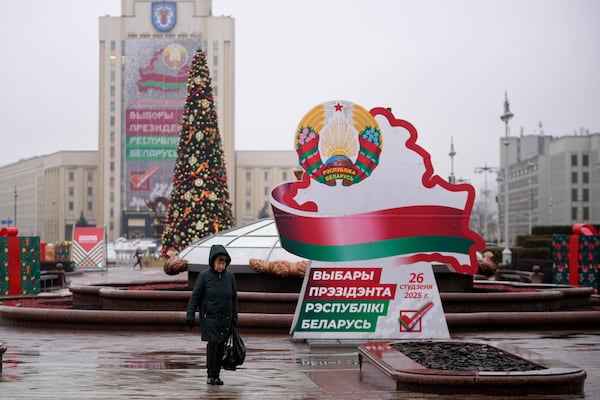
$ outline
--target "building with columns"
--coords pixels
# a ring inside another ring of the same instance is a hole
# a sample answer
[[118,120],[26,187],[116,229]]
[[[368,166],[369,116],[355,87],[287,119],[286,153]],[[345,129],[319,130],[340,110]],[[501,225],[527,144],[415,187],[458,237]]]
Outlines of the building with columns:
[[100,209],[99,204],[98,151],[60,151],[51,154],[28,158],[15,163],[0,167],[0,217],[3,226],[18,226],[20,236],[40,236],[41,240],[50,243],[72,239],[73,228],[82,217],[87,224],[102,226],[99,222]]
[[273,216],[270,204],[270,195],[273,188],[281,183],[296,180],[295,173],[301,170],[296,153],[291,151],[236,151],[236,170],[235,174],[236,186],[236,196],[234,204],[237,225],[244,225],[262,217]]
[[[60,151],[47,155],[38,156],[0,167],[0,227],[17,225],[22,235],[40,236],[42,241],[49,243],[71,240],[73,227],[82,216],[90,226],[104,226],[98,221],[102,211],[99,206],[101,198],[98,165],[98,151]],[[236,167],[233,180],[237,185],[235,189],[236,197],[233,202],[237,226],[244,225],[264,217],[272,216],[270,204],[270,191],[276,186],[284,182],[296,180],[295,172],[300,171],[295,151],[235,151]],[[148,237],[143,227],[132,226],[133,236]]]

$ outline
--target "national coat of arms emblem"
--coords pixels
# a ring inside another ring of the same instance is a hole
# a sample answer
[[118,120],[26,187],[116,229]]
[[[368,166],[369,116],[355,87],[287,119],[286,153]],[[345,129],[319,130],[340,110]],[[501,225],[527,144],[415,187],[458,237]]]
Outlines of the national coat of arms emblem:
[[168,32],[175,26],[177,13],[176,12],[176,2],[153,2],[151,9],[151,17],[153,25],[158,31],[164,32]]

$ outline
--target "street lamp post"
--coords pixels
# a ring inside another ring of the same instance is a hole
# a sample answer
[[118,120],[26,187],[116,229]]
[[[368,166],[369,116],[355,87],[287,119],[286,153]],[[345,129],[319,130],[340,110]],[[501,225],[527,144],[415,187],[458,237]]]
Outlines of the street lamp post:
[[490,192],[488,188],[487,177],[488,172],[493,172],[496,168],[487,166],[487,161],[484,167],[476,167],[474,172],[479,173],[484,173],[484,190],[483,192],[485,201],[484,206],[484,216],[483,214],[484,222],[484,238],[486,241],[489,240],[488,223],[487,211],[488,209],[488,199]]
[[531,235],[532,233],[532,218],[533,220],[532,213],[532,179],[533,178],[529,177],[528,182],[528,234]]
[[508,147],[510,143],[508,138],[509,132],[508,121],[513,118],[514,114],[510,111],[510,107],[506,92],[505,91],[504,112],[499,118],[505,123],[505,136],[503,144],[504,146],[504,210],[504,245],[505,247],[502,253],[502,261],[505,266],[512,263],[512,255],[509,243],[509,166]]
[[533,180],[531,175],[534,171],[535,164],[530,158],[527,164],[528,182],[528,234],[531,235],[532,233],[532,229],[533,215],[532,211],[533,203],[533,195],[532,186]]
[[14,225],[16,228],[17,224],[17,196],[18,198],[17,192],[17,188],[15,185],[14,192]]
[[451,140],[450,151],[449,156],[451,160],[451,174],[450,172],[449,182],[452,184],[456,183],[456,181],[454,173],[454,158],[456,154],[453,143],[453,139],[451,136]]

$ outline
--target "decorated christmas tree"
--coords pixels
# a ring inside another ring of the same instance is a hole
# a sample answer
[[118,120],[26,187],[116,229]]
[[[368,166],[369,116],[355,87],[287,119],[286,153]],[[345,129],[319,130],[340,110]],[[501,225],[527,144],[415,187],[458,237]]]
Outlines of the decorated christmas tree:
[[203,237],[232,227],[234,223],[228,189],[226,168],[221,139],[218,128],[218,120],[213,98],[212,83],[203,50],[198,50],[193,58],[187,84],[187,91],[173,179],[173,187],[166,217],[165,229],[162,236],[163,256],[171,247],[177,252]]

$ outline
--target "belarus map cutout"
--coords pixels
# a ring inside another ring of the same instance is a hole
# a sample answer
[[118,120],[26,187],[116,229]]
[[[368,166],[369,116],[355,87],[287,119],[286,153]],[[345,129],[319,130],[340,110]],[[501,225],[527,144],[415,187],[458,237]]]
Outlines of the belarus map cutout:
[[385,108],[375,108],[370,111],[348,101],[331,101],[312,108],[301,121],[295,133],[295,148],[304,173],[300,181],[281,184],[272,191],[271,202],[282,245],[288,251],[312,261],[305,276],[291,329],[295,338],[366,339],[447,339],[449,334],[432,264],[446,264],[451,271],[473,275],[477,270],[476,252],[484,248],[484,240],[468,227],[475,196],[474,188],[467,184],[451,184],[434,173],[429,154],[417,144],[417,131],[409,122],[395,118],[391,111]]
[[273,190],[271,201],[275,219],[283,247],[292,253],[312,260],[331,261],[349,261],[398,256],[407,264],[419,261],[446,263],[456,272],[474,274],[477,270],[476,252],[485,248],[483,239],[469,228],[469,219],[475,199],[475,190],[470,184],[451,184],[434,173],[429,154],[417,144],[417,131],[408,121],[397,119],[387,108],[375,108],[368,112],[358,105],[345,101],[331,101],[313,108],[300,123],[295,138],[296,151],[304,173],[301,181],[284,183]]

